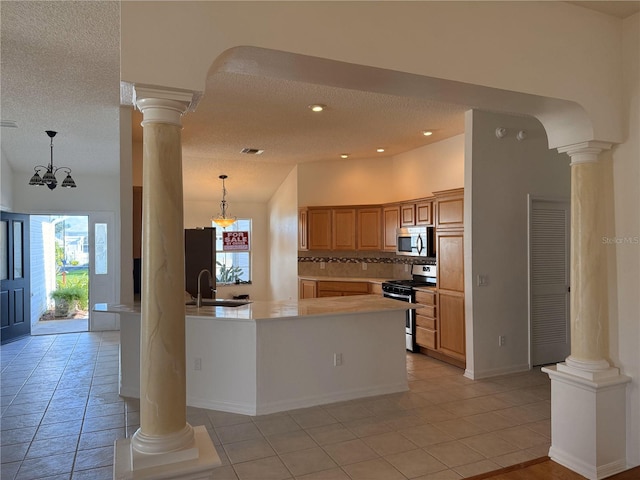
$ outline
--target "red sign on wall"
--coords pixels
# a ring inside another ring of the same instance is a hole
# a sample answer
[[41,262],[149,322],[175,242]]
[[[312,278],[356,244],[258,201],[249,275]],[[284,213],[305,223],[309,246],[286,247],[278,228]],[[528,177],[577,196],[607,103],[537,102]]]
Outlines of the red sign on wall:
[[233,231],[231,232],[223,232],[223,251],[249,251],[249,232],[245,231]]

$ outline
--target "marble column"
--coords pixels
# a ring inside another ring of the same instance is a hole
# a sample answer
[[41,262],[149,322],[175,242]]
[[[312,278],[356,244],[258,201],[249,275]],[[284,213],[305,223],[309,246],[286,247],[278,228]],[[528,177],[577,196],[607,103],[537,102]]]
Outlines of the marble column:
[[562,153],[567,153],[571,159],[571,355],[562,363],[541,369],[551,378],[551,419],[552,443],[549,453],[551,459],[593,480],[612,475],[626,469],[626,386],[631,380],[608,362],[609,351],[607,299],[608,291],[603,239],[603,193],[600,188],[601,176],[598,157],[601,152],[610,148],[610,144],[602,142],[585,142],[557,149]]
[[136,105],[143,114],[143,189],[142,264],[140,387],[140,427],[128,442],[116,447],[116,461],[114,465],[114,478],[165,478],[170,471],[170,478],[206,478],[212,467],[221,463],[205,427],[193,427],[186,422],[186,396],[184,276],[184,248],[181,125],[181,117],[188,109],[192,100],[192,92],[171,91],[149,88],[136,88]]

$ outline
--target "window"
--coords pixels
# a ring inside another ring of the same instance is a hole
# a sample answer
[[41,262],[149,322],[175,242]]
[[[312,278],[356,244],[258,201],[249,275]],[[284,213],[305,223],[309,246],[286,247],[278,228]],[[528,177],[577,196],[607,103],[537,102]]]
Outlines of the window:
[[[218,227],[214,224],[211,225],[216,227],[216,282],[219,284],[242,283],[250,283],[251,279],[251,219],[238,219],[235,223],[225,229]],[[249,240],[248,250],[236,251],[223,251],[223,232],[248,232]]]

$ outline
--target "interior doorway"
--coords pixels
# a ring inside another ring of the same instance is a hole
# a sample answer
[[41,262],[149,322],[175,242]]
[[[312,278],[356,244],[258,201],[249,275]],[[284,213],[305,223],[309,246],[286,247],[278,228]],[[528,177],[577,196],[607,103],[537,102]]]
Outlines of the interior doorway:
[[90,241],[88,215],[61,215],[30,215],[31,275],[31,335],[40,335],[89,331]]

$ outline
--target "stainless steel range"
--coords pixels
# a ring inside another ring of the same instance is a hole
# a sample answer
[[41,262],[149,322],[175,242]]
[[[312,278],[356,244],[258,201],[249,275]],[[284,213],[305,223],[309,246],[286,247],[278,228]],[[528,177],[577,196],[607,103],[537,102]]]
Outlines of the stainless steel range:
[[[396,280],[392,280],[382,283],[383,296],[411,303],[415,303],[415,287],[436,287],[437,266],[434,262],[430,264],[416,264],[412,265],[412,279]],[[420,351],[415,342],[415,309],[407,310],[406,329],[406,349],[412,352]]]

